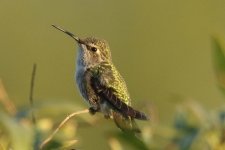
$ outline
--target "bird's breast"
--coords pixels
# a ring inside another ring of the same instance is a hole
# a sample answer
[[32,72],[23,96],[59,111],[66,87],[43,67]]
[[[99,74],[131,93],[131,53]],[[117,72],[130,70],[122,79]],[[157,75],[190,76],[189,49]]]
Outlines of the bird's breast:
[[76,68],[75,78],[76,80],[76,84],[79,90],[81,95],[82,95],[85,100],[88,100],[86,87],[85,74],[85,70],[86,70],[83,66],[77,65]]
[[90,71],[87,71],[89,70],[85,68],[87,67],[77,66],[76,73],[76,82],[79,90],[84,99],[92,106],[97,107],[98,103],[97,105],[98,98],[93,89],[91,85],[91,79],[92,75]]

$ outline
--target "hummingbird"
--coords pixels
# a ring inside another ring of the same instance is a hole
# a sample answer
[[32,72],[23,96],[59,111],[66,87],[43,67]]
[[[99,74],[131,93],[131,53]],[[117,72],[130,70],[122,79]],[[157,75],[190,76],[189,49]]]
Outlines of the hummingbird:
[[108,44],[106,40],[100,39],[93,37],[88,37],[82,39],[76,36],[72,33],[56,25],[51,25],[61,31],[65,33],[74,39],[78,45],[78,52],[76,62],[76,73],[75,77],[77,86],[81,94],[84,99],[89,105],[89,112],[92,114],[99,112],[103,113],[104,117],[108,119],[110,118],[114,120],[115,123],[122,131],[132,133],[139,133],[140,131],[134,119],[145,120],[149,119],[147,115],[135,109],[131,105],[131,101],[126,84],[123,78],[118,71],[114,65],[112,61],[111,52]]

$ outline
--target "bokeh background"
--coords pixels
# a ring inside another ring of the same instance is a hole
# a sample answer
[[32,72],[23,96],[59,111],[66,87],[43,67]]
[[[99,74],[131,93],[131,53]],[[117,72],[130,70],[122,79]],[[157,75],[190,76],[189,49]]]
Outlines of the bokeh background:
[[[170,125],[173,117],[176,104],[185,100],[195,100],[207,109],[215,109],[224,104],[224,98],[216,86],[216,82],[214,70],[212,63],[212,53],[211,36],[215,35],[225,39],[225,2],[221,0],[202,0],[198,1],[194,0],[184,1],[177,0],[167,1],[138,1],[132,0],[128,1],[80,0],[57,1],[53,0],[22,0],[18,1],[0,0],[0,76],[10,97],[18,107],[24,107],[29,106],[28,97],[29,96],[31,72],[33,63],[37,63],[37,69],[34,95],[36,103],[43,101],[70,103],[71,102],[84,108],[88,107],[79,94],[74,81],[76,51],[77,44],[67,36],[51,27],[51,24],[59,25],[81,37],[94,36],[108,40],[112,53],[113,61],[127,82],[128,88],[131,95],[133,104],[136,108],[145,110],[145,104],[150,103],[156,110],[157,118],[160,123]],[[104,122],[93,127],[81,129],[80,133],[82,149],[92,149],[93,138],[99,139],[99,146],[104,149],[108,148],[105,143],[100,144],[104,139],[104,131],[113,129],[115,125]]]

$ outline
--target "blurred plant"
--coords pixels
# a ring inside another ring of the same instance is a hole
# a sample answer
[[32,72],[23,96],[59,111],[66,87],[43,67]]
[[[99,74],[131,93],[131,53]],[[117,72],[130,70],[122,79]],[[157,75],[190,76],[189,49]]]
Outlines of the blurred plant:
[[[177,105],[173,124],[171,126],[163,124],[158,121],[156,107],[152,107],[155,105],[145,105],[148,109],[151,116],[151,122],[140,124],[142,132],[139,136],[135,136],[124,133],[120,131],[107,133],[108,143],[109,147],[113,150],[133,149],[134,150],[146,150],[150,149],[155,150],[194,150],[198,149],[215,150],[225,150],[225,106],[215,110],[207,110],[200,104],[192,100],[186,100]],[[79,127],[79,121],[70,118],[80,113],[84,113],[88,112],[87,108],[83,111],[71,114],[60,123],[59,118],[75,110],[82,110],[82,107],[77,106],[77,104],[66,103],[58,101],[53,102],[49,101],[35,102],[34,106],[33,96],[34,82],[36,66],[34,66],[31,80],[30,97],[29,96],[30,105],[25,108],[17,108],[13,102],[10,99],[5,89],[2,81],[0,79],[0,103],[2,104],[2,108],[0,111],[0,149],[30,150],[31,149],[38,150],[40,147],[47,150],[52,149],[77,149],[73,146],[79,141],[75,136]],[[217,38],[212,38],[213,50],[213,60],[218,86],[221,90],[224,95],[225,93],[225,60],[224,49]],[[80,115],[79,117],[87,123],[91,125],[96,122],[95,117],[90,117],[86,115]]]
[[[18,113],[15,106],[10,99],[7,94],[2,81],[0,79],[0,102],[2,103],[3,107],[4,108],[0,110],[0,144],[2,149],[11,149],[13,146],[13,149],[20,149],[29,150],[32,146],[33,133],[31,129],[30,127],[29,129],[29,122],[23,118],[21,118],[16,114]],[[23,138],[21,138],[21,135],[23,135]]]
[[225,94],[225,60],[224,49],[221,43],[218,38],[214,37],[212,37],[213,53],[212,52],[213,58],[213,62],[216,75],[218,87],[220,88],[223,94]]
[[[152,149],[181,150],[194,150],[198,149],[217,150],[225,150],[225,106],[219,110],[215,110],[207,111],[199,104],[194,101],[186,101],[178,105],[176,110],[173,127],[165,126],[158,124],[151,126],[149,124],[142,127],[143,129],[142,137],[144,142],[137,143],[138,140],[133,140],[133,138],[122,135],[116,135],[113,141],[112,140],[108,141],[111,146],[115,139],[122,139],[131,145],[132,145],[133,149]],[[217,79],[218,86],[221,90],[224,95],[225,93],[225,60],[224,49],[217,38],[212,38],[213,50],[213,61]],[[123,149],[120,140],[118,140],[116,145],[120,145],[120,149]],[[154,124],[154,120],[151,120],[151,124]],[[146,128],[149,136],[146,136]],[[129,142],[131,141],[137,141],[135,142]]]
[[[0,102],[4,108],[0,110],[0,149],[30,150],[32,149],[36,150],[40,149],[40,145],[45,146],[41,148],[48,150],[49,149],[74,149],[74,144],[76,144],[78,140],[73,138],[77,135],[76,134],[77,126],[78,122],[74,121],[67,122],[72,117],[78,113],[74,113],[69,116],[57,127],[58,121],[53,119],[56,114],[58,118],[60,114],[64,115],[74,111],[74,109],[82,109],[76,104],[57,102],[39,102],[34,105],[33,96],[34,82],[36,69],[36,65],[34,65],[32,73],[30,93],[29,99],[31,104],[25,108],[16,108],[15,104],[10,99],[5,89],[2,81],[0,79]],[[89,124],[93,124],[95,120],[91,119],[86,116],[81,116],[79,117]],[[38,110],[39,117],[43,113],[45,117],[36,119],[34,110]],[[50,134],[50,139],[49,137],[42,143],[43,139]],[[56,131],[51,131],[56,126]],[[63,129],[60,128],[64,125]],[[53,134],[55,136],[53,139]],[[55,135],[57,131],[57,135]],[[60,130],[58,133],[59,128]]]

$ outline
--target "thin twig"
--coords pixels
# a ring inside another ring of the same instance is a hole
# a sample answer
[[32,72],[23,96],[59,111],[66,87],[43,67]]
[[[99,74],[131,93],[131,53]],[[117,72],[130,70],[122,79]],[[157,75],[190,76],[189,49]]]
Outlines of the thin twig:
[[36,120],[33,110],[34,100],[33,99],[33,95],[35,80],[35,78],[37,65],[34,63],[33,66],[32,74],[31,75],[30,90],[29,99],[31,107],[31,115],[33,124],[36,124]]
[[72,113],[65,118],[54,131],[49,137],[48,135],[48,138],[43,141],[40,146],[40,149],[44,149],[43,148],[53,137],[59,130],[60,129],[64,126],[63,125],[73,117],[80,114],[87,113],[89,112],[89,109],[84,109],[86,110],[82,110],[77,112]]

